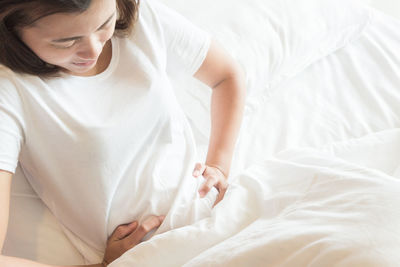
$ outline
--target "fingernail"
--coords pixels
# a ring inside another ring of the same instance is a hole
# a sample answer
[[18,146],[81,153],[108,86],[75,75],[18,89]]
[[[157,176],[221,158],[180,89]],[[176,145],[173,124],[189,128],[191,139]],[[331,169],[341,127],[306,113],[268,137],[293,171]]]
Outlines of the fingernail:
[[197,170],[193,172],[193,175],[196,176],[200,175],[200,172]]
[[204,197],[205,195],[205,191],[199,191],[199,193],[200,197]]

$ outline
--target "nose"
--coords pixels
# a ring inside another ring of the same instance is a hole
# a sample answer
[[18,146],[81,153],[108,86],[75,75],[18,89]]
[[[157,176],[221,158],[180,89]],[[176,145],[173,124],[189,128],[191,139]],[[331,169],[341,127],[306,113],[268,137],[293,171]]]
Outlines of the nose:
[[102,51],[103,47],[103,43],[95,37],[89,37],[86,42],[81,45],[80,49],[77,54],[80,58],[86,60],[90,60],[97,59]]

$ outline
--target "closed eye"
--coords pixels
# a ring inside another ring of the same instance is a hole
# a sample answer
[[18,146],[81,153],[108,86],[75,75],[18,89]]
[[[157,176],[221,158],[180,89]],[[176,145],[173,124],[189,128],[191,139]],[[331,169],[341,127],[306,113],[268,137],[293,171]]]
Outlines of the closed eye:
[[[72,42],[83,38],[83,36],[76,36],[74,37],[70,37],[58,39],[52,41],[53,43],[57,43],[61,44],[68,43],[67,45],[61,45],[62,46],[54,45],[57,47],[64,48],[68,48],[72,46],[73,46],[73,44]],[[116,11],[114,11],[114,12],[99,28],[95,31],[98,31],[104,28],[111,22],[112,18],[116,15]],[[68,45],[69,43],[70,45],[69,47]]]
[[65,43],[66,44],[54,44],[55,47],[61,49],[67,49],[73,47],[76,43],[75,39],[74,41],[70,41]]

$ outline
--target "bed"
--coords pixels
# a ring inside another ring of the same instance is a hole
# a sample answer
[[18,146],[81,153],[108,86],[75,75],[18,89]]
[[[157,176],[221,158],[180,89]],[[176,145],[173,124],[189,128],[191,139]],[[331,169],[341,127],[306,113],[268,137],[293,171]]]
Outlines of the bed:
[[[233,162],[230,188],[224,200],[214,208],[210,217],[167,232],[160,231],[149,240],[129,251],[109,266],[115,267],[134,266],[397,266],[400,261],[400,147],[400,63],[398,30],[400,21],[356,1],[306,0],[196,1],[160,0],[212,34],[237,60],[246,72],[248,93],[244,118]],[[57,222],[55,218],[36,195],[18,168],[13,180],[9,226],[3,254],[31,259],[46,263],[67,265],[97,263],[102,256]],[[200,157],[204,157],[208,138],[210,89],[191,78],[178,77],[173,77],[177,96],[193,129]]]

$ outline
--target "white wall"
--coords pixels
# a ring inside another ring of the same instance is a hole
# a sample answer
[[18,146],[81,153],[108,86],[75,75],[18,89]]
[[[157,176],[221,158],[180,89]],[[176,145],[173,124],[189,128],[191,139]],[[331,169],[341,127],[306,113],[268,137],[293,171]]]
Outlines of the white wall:
[[379,9],[385,12],[386,13],[391,15],[400,19],[400,0],[361,0],[364,2],[370,4],[370,5]]

